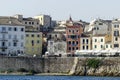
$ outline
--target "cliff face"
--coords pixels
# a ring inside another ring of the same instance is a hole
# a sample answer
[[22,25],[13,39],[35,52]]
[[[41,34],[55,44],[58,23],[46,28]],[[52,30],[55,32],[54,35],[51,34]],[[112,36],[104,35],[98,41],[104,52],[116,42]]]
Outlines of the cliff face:
[[117,58],[111,58],[108,57],[104,58],[93,58],[95,59],[100,61],[98,65],[99,66],[95,68],[93,67],[89,67],[91,66],[87,65],[89,59],[90,61],[92,58],[78,58],[78,61],[76,67],[74,71],[71,75],[82,75],[97,76],[120,76],[120,58],[119,57]]
[[74,58],[70,57],[71,58],[35,58],[19,57],[0,57],[0,71],[6,70],[4,71],[6,71],[10,69],[14,70],[15,71],[21,68],[23,68],[27,70],[35,70],[36,72],[45,73],[62,73],[72,75],[87,75],[91,76],[89,75],[98,76],[120,76],[120,57],[110,57],[102,58],[104,57],[96,58],[86,58],[82,57],[76,58],[78,57]]

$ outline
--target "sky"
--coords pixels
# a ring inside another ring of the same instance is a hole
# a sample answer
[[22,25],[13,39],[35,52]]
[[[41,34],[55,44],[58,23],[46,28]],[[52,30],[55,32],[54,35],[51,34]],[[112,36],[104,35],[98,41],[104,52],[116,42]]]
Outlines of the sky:
[[70,14],[73,20],[79,20],[90,21],[96,18],[108,19],[119,18],[120,18],[120,0],[0,0],[0,16],[12,16],[16,14],[23,14],[24,17],[33,17],[40,14],[44,14],[49,15],[51,16],[53,20],[65,20],[69,19]]

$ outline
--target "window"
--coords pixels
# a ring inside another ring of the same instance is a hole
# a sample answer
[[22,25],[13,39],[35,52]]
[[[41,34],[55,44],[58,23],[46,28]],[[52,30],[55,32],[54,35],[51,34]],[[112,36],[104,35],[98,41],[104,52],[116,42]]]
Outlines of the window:
[[117,25],[117,28],[119,28],[119,25]]
[[15,42],[14,41],[13,46],[17,46],[17,43]]
[[76,50],[78,50],[78,47],[76,47]]
[[72,30],[73,35],[74,34],[74,30]]
[[17,28],[15,26],[14,31],[17,31]]
[[85,48],[85,46],[83,46],[83,51]]
[[97,42],[97,39],[95,39],[95,42]]
[[103,45],[101,45],[101,48],[103,48]]
[[72,43],[74,46],[75,42],[75,41],[73,41]]
[[37,36],[38,37],[40,37],[39,33]]
[[34,40],[31,41],[32,45],[33,47],[34,45]]
[[98,26],[97,29],[98,30],[99,30]]
[[86,39],[86,43],[88,44],[88,39]]
[[34,25],[34,22],[32,22],[32,25]]
[[24,23],[27,24],[27,22]]
[[5,49],[2,49],[2,52],[5,52]]
[[70,46],[71,42],[71,41],[69,41],[68,43]]
[[114,25],[114,28],[119,28],[119,25]]
[[40,43],[39,39],[38,41],[37,39],[37,43]]
[[108,45],[106,45],[106,48],[108,48]]
[[71,30],[68,31],[71,32]]
[[10,31],[12,31],[12,28],[10,27],[7,29]]
[[28,23],[31,24],[31,22]]
[[5,46],[5,42],[2,42],[2,46]]
[[21,31],[24,31],[24,28],[21,28]]
[[73,50],[75,50],[74,46],[72,49]]
[[112,45],[109,46],[112,48]]
[[97,45],[94,45],[94,48],[97,48]]
[[114,36],[119,36],[119,31],[114,31]]
[[118,48],[119,46],[119,44],[114,44],[114,48]]
[[69,50],[71,50],[71,47],[69,47]]
[[86,46],[87,51],[88,50],[88,46]]
[[31,37],[34,37],[34,34],[32,34]]
[[83,38],[83,43],[84,45],[85,41]]
[[78,30],[75,31],[78,32]]
[[54,36],[57,37],[57,35]]
[[119,38],[115,37],[115,41],[118,41],[118,39]]
[[26,37],[29,37],[29,34],[26,34]]
[[77,46],[78,45],[78,41],[76,41]]
[[99,25],[103,25],[103,23],[99,23]]
[[101,42],[103,42],[103,39],[101,39]]
[[2,27],[2,31],[6,31],[6,27]]

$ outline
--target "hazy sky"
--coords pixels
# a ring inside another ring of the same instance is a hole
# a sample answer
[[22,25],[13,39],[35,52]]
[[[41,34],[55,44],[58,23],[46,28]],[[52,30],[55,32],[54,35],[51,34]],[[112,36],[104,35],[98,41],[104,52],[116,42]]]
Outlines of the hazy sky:
[[81,19],[86,21],[90,21],[95,18],[111,19],[116,18],[120,18],[120,0],[0,0],[0,16],[11,16],[15,14],[23,14],[25,18],[31,16],[32,17],[36,15],[42,14],[46,14],[51,15],[51,17],[55,20],[65,20],[69,18],[69,15],[71,15],[74,20],[79,20]]

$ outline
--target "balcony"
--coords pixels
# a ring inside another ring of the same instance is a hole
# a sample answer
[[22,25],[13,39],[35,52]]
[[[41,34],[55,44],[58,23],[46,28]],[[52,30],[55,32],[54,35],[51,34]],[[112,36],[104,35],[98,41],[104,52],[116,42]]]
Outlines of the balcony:
[[0,46],[0,49],[7,49],[7,46]]
[[18,40],[17,39],[13,39],[13,42],[18,42]]
[[6,31],[1,31],[1,33],[9,33]]
[[9,41],[7,39],[3,38],[1,39],[0,40],[1,41]]

